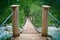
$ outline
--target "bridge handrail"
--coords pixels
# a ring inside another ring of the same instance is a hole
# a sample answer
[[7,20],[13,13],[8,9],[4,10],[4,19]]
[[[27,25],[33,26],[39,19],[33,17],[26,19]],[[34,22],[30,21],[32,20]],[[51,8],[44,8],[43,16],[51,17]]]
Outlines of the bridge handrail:
[[60,21],[56,18],[49,12],[48,15],[56,22],[58,22],[56,23],[60,25]]
[[2,23],[1,25],[4,25],[13,14],[12,12]]

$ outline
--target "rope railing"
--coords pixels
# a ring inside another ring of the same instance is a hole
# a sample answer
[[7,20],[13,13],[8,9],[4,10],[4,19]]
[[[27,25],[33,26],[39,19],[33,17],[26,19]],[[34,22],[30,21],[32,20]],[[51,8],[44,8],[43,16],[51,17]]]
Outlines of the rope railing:
[[1,25],[4,25],[13,14],[12,12],[2,23]]
[[48,14],[56,23],[60,25],[60,24],[59,20],[54,17],[51,13],[48,13]]

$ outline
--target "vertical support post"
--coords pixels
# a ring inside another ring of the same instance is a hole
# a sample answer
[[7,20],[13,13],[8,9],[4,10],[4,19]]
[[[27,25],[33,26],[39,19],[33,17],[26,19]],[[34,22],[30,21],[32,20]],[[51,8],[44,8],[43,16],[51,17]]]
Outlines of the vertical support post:
[[12,23],[13,21],[13,37],[15,37],[19,36],[20,33],[18,27],[18,9],[19,5],[11,5],[12,10],[13,14],[12,19],[13,17]]
[[43,5],[42,8],[42,36],[47,37],[48,33],[47,35],[48,29],[47,18],[48,11],[50,7],[51,6]]

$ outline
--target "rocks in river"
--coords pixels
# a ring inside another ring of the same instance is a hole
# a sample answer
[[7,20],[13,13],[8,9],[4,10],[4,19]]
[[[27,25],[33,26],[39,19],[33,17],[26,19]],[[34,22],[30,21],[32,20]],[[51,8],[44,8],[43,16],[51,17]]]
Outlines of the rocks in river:
[[12,33],[11,35],[9,32],[5,30],[6,28],[7,27],[4,26],[0,27],[0,40],[5,40],[10,37],[12,37]]
[[6,25],[5,30],[9,32],[9,33],[13,33],[13,29],[11,25]]

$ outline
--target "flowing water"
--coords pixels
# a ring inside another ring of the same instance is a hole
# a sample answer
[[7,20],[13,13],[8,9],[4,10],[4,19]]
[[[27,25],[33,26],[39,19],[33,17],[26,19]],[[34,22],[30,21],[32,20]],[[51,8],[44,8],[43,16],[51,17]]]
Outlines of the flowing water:
[[[12,34],[10,32],[7,31],[8,29],[7,28],[2,26],[2,27],[0,27],[0,40],[7,40],[7,38],[9,38],[12,37]],[[10,28],[9,29],[10,29]],[[7,29],[7,30],[6,29]]]
[[[53,27],[48,27],[48,34],[52,36],[55,40],[60,40],[60,26],[59,28]],[[41,30],[41,28],[38,28],[38,30]]]

